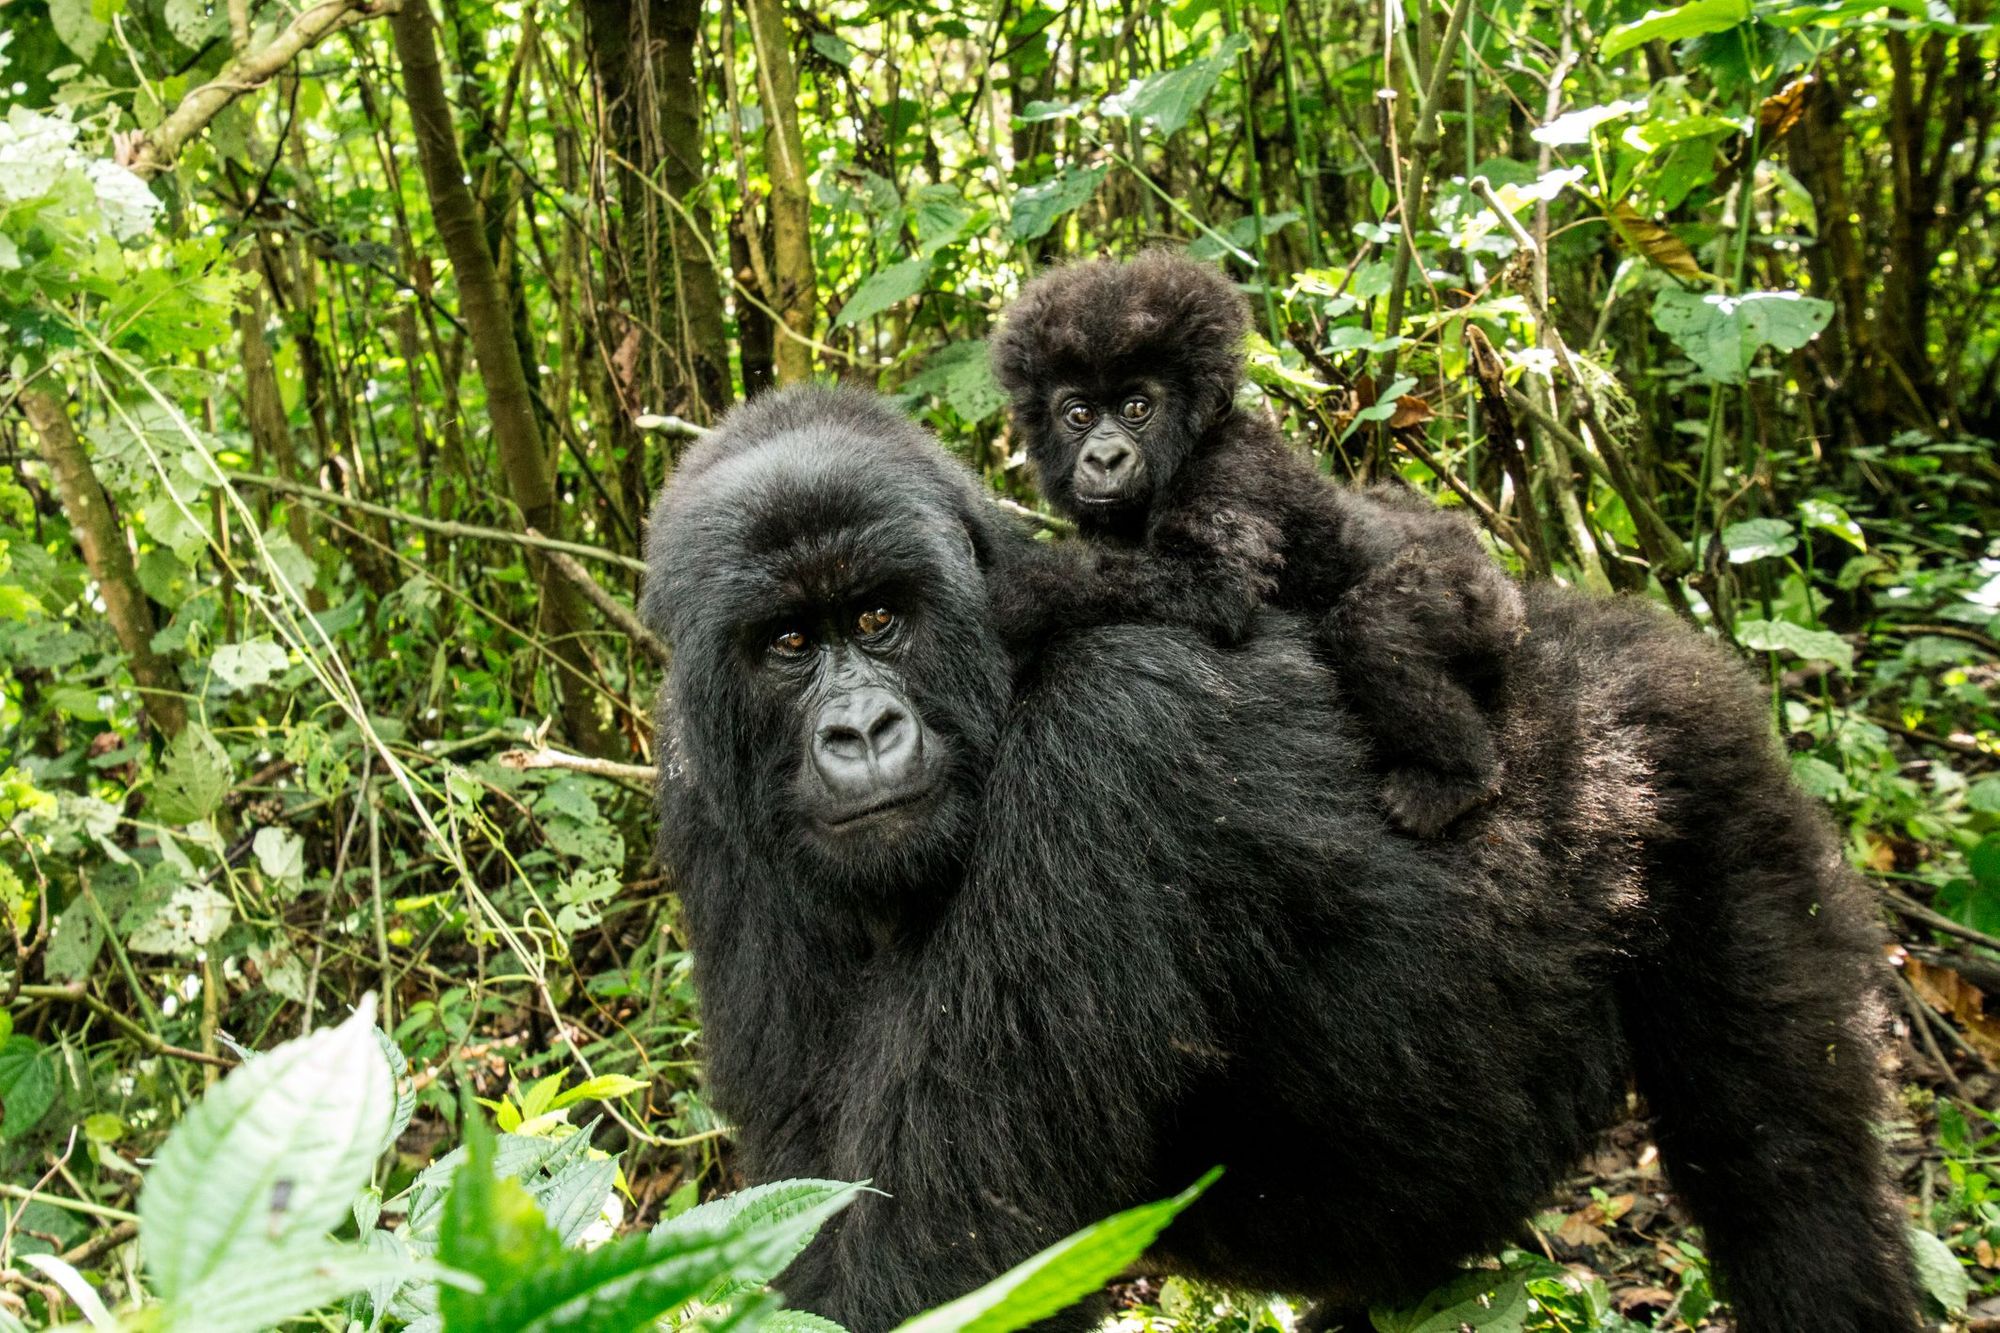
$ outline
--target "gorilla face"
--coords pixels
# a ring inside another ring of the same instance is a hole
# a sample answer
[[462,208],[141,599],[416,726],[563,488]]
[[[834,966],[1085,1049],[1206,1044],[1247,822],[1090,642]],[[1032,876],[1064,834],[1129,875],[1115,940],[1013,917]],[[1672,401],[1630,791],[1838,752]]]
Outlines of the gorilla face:
[[674,646],[664,720],[708,809],[773,856],[802,859],[806,890],[830,880],[870,892],[892,890],[933,874],[962,847],[1008,690],[1007,658],[989,629],[980,551],[995,537],[988,507],[919,430],[876,398],[804,389],[742,408],[687,458],[654,512],[644,610]]
[[1052,385],[1029,432],[1029,451],[1045,495],[1061,511],[1095,525],[1115,526],[1146,514],[1155,496],[1168,486],[1194,444],[1203,412],[1167,383],[1150,377],[1113,376],[1080,383],[1069,380]]
[[1044,495],[1053,506],[1091,533],[1132,536],[1207,432],[1229,414],[1243,370],[1242,342],[1248,328],[1248,305],[1240,291],[1210,268],[1169,252],[1148,252],[1128,262],[1093,261],[1050,270],[1026,286],[992,342],[993,371],[1012,401],[1016,428],[1024,438]]

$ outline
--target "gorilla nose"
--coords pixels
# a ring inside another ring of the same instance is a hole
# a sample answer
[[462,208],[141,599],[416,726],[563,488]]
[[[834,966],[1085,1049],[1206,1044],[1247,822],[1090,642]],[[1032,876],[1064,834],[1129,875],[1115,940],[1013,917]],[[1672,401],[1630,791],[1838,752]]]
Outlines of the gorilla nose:
[[1122,489],[1134,471],[1137,455],[1132,446],[1124,441],[1102,440],[1088,443],[1078,456],[1075,481],[1078,489],[1085,494],[1106,495]]
[[881,689],[862,689],[831,702],[821,711],[812,749],[812,763],[829,793],[843,800],[862,802],[901,788],[916,771],[922,756],[922,730],[909,708],[893,694]]

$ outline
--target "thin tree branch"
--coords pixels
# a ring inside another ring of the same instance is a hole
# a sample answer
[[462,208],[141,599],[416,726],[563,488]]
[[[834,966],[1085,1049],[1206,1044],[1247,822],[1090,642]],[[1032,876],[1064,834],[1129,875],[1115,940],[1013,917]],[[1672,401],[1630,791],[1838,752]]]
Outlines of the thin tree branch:
[[155,129],[132,142],[120,156],[127,166],[142,177],[152,177],[170,166],[186,142],[201,132],[226,106],[270,81],[303,51],[341,29],[400,9],[404,0],[326,0],[303,11],[264,47],[233,60],[212,80],[190,91]]
[[496,541],[615,564],[641,574],[646,567],[643,561],[622,554],[582,544],[534,534],[428,518],[291,481],[256,474],[231,472],[227,474],[228,481],[277,491],[315,502],[347,508],[391,521],[404,523],[445,536]]

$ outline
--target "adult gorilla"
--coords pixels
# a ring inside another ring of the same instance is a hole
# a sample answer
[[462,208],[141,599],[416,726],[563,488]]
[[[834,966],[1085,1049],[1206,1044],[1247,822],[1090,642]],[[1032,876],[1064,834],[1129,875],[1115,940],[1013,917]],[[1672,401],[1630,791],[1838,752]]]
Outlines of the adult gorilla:
[[1395,837],[1377,816],[1368,769],[1300,632],[1274,614],[1233,651],[1163,627],[1106,627],[1061,636],[1015,679],[983,613],[1016,540],[967,475],[893,409],[868,396],[805,388],[754,401],[691,452],[653,514],[646,614],[675,647],[661,712],[663,855],[679,881],[698,966],[712,1095],[735,1122],[754,1177],[871,1178],[878,1187],[806,1251],[779,1283],[797,1304],[868,1332],[958,1294],[1109,1211],[1176,1191],[1218,1161],[1228,1172],[1162,1239],[1155,1258],[1173,1270],[1338,1302],[1404,1297],[1505,1240],[1622,1108],[1629,1076],[1647,1095],[1673,1179],[1705,1229],[1744,1333],[1906,1333],[1917,1324],[1902,1225],[1869,1120],[1879,1110],[1875,936],[1824,820],[1789,781],[1754,687],[1721,652],[1641,606],[1539,592],[1502,714],[1507,793],[1438,843]]

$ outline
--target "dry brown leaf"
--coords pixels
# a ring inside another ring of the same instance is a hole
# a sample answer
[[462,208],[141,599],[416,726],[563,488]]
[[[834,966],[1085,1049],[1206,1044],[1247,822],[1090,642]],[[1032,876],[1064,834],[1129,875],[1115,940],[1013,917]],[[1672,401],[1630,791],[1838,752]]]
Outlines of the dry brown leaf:
[[1615,230],[1627,244],[1657,266],[1678,277],[1696,281],[1705,275],[1691,249],[1667,227],[1638,213],[1630,204],[1621,201],[1614,205],[1609,216]]
[[1766,150],[1795,126],[1804,114],[1810,93],[1817,80],[1815,75],[1805,74],[1764,99],[1759,108],[1759,129],[1762,142]]
[[1957,1023],[1972,1047],[1991,1060],[2000,1060],[2000,1021],[1984,1013],[1984,993],[1953,969],[1908,958],[1903,965],[1904,974],[1918,997],[1938,1012],[1947,1015]]
[[1609,1236],[1589,1220],[1588,1215],[1594,1209],[1587,1209],[1580,1212],[1565,1215],[1560,1226],[1555,1233],[1555,1239],[1569,1249],[1604,1246],[1609,1244]]
[[1615,1293],[1613,1299],[1615,1307],[1620,1314],[1629,1317],[1638,1312],[1650,1310],[1663,1310],[1671,1306],[1676,1297],[1672,1291],[1656,1286],[1646,1286],[1623,1289]]
[[1395,430],[1430,422],[1436,416],[1428,401],[1415,395],[1403,395],[1398,398],[1395,409],[1389,419],[1389,426]]
[[1996,1267],[1996,1251],[1988,1240],[1981,1238],[1976,1243],[1974,1247],[1974,1254],[1977,1262],[1981,1267],[1992,1268]]

